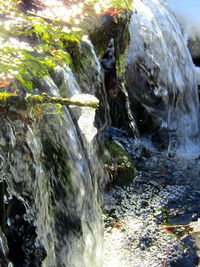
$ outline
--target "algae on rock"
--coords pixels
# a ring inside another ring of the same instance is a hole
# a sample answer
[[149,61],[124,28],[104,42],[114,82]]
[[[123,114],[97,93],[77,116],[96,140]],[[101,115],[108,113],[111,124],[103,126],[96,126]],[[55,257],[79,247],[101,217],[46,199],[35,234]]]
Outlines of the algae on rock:
[[117,185],[122,186],[127,183],[131,181],[135,177],[136,173],[136,169],[134,163],[126,151],[121,147],[112,141],[105,141],[105,145],[108,151],[108,155],[106,157],[105,161],[105,165],[110,175],[112,182]]

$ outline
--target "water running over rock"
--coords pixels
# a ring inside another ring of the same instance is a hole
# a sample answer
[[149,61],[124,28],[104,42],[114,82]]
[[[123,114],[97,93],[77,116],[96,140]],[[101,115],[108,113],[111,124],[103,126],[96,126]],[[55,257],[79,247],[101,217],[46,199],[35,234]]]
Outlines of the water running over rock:
[[[147,138],[141,138],[141,147],[133,137],[135,132],[133,118],[138,122],[144,119],[142,133],[160,128],[162,133],[165,128],[169,139],[169,152],[177,153],[184,157],[188,148],[188,156],[198,157],[199,122],[199,105],[197,91],[197,80],[190,54],[185,44],[179,26],[164,0],[134,0],[132,16],[129,12],[121,12],[120,16],[107,13],[100,19],[100,24],[90,37],[91,41],[86,37],[79,43],[77,51],[71,55],[72,62],[71,66],[58,66],[49,72],[45,79],[41,80],[33,93],[47,93],[53,96],[71,97],[77,99],[80,93],[86,97],[91,94],[99,99],[100,106],[95,115],[94,110],[71,107],[63,107],[61,111],[59,106],[47,105],[32,107],[1,106],[0,111],[1,121],[0,144],[0,185],[1,197],[0,210],[4,212],[1,217],[0,248],[2,266],[71,267],[102,267],[102,253],[101,190],[109,178],[102,161],[105,150],[103,135],[104,131],[111,126],[124,129],[111,128],[106,132],[105,137],[121,146],[121,156],[131,168],[129,173],[131,181],[136,172],[129,156],[124,159],[123,147],[136,162],[139,170],[143,170],[143,175],[137,173],[135,181],[123,189],[115,188],[108,197],[114,203],[109,203],[107,211],[114,210],[116,228],[123,229],[127,228],[120,222],[122,215],[127,215],[130,221],[126,221],[127,227],[138,237],[137,232],[143,231],[142,237],[138,239],[139,245],[134,241],[132,236],[126,235],[123,245],[137,252],[134,260],[132,250],[130,263],[138,260],[141,267],[148,261],[149,251],[155,244],[159,246],[162,242],[168,242],[168,236],[153,242],[164,214],[152,219],[151,210],[163,208],[171,201],[181,200],[188,193],[199,201],[199,193],[191,194],[193,189],[181,184],[180,179],[187,175],[192,166],[194,170],[189,178],[194,178],[198,176],[199,165],[189,165],[182,176],[160,151],[167,148],[162,143],[168,142],[166,135],[161,135],[160,146],[154,147],[152,135],[147,146]],[[145,261],[140,256],[137,247],[147,249]],[[174,184],[161,179],[162,174],[179,182]],[[181,244],[175,258],[179,260],[184,255]],[[118,174],[124,171],[124,160],[118,169]],[[156,231],[148,238],[148,231],[152,231],[152,224]],[[139,223],[136,217],[139,213],[143,214]],[[162,246],[166,257],[168,247]],[[164,263],[159,256],[156,264]],[[176,173],[171,176],[170,168]],[[155,263],[154,258],[149,263]],[[154,174],[155,181],[151,182]],[[147,222],[150,217],[151,225]],[[130,220],[134,216],[135,222]]]
[[[197,79],[193,62],[178,24],[165,1],[149,0],[140,1],[135,0],[133,6],[135,11],[131,18],[129,26],[130,36],[130,42],[126,52],[126,83],[131,109],[135,111],[135,103],[141,103],[154,121],[147,120],[146,126],[151,123],[152,130],[162,128],[158,132],[151,134],[146,133],[140,140],[143,148],[142,153],[137,155],[135,148],[136,141],[126,132],[109,129],[105,136],[124,148],[136,161],[137,175],[130,183],[123,187],[111,186],[105,194],[104,210],[105,232],[104,267],[110,266],[137,267],[150,266],[193,267],[199,265],[199,213],[198,204],[200,200],[199,190],[200,186],[199,143],[199,109]],[[162,150],[166,151],[166,146],[162,144],[167,141],[165,128],[169,137],[169,152],[176,155],[171,161]],[[137,119],[142,119],[142,113],[135,113]],[[153,145],[154,139],[158,139]]]
[[[39,115],[35,116],[34,110],[8,110],[1,121],[1,157],[4,158],[2,170],[2,176],[7,186],[7,191],[10,195],[6,209],[8,225],[6,230],[10,251],[8,256],[15,266],[46,266],[50,267],[69,266],[73,267],[82,266],[101,266],[102,232],[100,210],[101,196],[99,191],[106,176],[101,162],[97,157],[97,144],[94,138],[96,131],[93,125],[95,116],[91,114],[84,122],[86,130],[78,127],[77,122],[82,113],[81,108],[70,110],[66,107],[62,109],[62,114],[57,113],[58,107],[47,105],[39,108]],[[67,97],[82,92],[75,78],[69,69],[61,68],[55,68],[55,82],[50,76],[43,80],[39,88],[51,95],[63,95]],[[22,249],[17,250],[18,257],[13,254],[15,245]]]
[[130,42],[126,58],[126,77],[129,100],[133,103],[134,98],[140,101],[149,113],[153,115],[154,119],[159,127],[168,129],[169,135],[169,152],[176,153],[191,157],[198,157],[199,153],[199,137],[200,133],[199,126],[199,108],[197,78],[191,56],[182,36],[180,28],[174,16],[168,7],[165,1],[159,0],[155,1],[147,0],[143,1],[137,0],[133,3],[134,11],[129,25],[130,37]]

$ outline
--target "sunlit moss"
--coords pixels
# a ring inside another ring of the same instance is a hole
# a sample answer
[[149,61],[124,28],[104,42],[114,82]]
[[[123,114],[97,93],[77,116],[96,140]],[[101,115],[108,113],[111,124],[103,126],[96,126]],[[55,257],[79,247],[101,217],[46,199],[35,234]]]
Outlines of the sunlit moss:
[[10,97],[10,94],[6,92],[2,92],[4,93],[0,93],[0,101],[5,102],[7,101],[8,97]]
[[7,105],[14,104],[20,104],[21,101],[24,105],[25,103],[31,105],[40,104],[44,104],[48,103],[56,105],[61,109],[61,106],[66,105],[71,105],[75,106],[88,107],[96,109],[98,108],[98,101],[92,101],[88,100],[82,101],[78,100],[74,100],[66,98],[58,97],[53,97],[46,94],[45,93],[37,95],[33,94],[27,94],[23,96],[21,95],[4,92],[0,92],[0,104]]
[[99,13],[106,10],[111,9],[117,9],[128,10],[126,11],[131,10],[131,5],[132,7],[133,0],[103,0],[105,1],[99,0],[95,0],[97,1],[91,0],[85,0],[84,3],[89,4],[93,6],[97,14],[98,13]]
[[2,18],[0,24],[0,55],[1,59],[0,70],[0,82],[8,78],[15,80],[21,85],[24,90],[32,90],[37,86],[37,82],[42,78],[53,68],[58,65],[70,64],[71,56],[73,57],[77,51],[77,48],[82,37],[95,27],[95,23],[97,23],[100,15],[96,13],[98,7],[100,12],[110,8],[119,9],[128,9],[132,0],[125,0],[127,1],[117,0],[98,1],[90,0],[79,1],[37,0],[28,1],[20,0],[10,0],[4,1],[0,0],[0,10]]

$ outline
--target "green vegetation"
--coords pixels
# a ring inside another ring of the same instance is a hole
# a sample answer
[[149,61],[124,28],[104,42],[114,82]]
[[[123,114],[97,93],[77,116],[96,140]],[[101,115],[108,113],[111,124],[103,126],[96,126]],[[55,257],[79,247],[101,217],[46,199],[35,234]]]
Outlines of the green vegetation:
[[38,81],[44,77],[49,71],[57,65],[61,65],[70,64],[72,57],[77,53],[79,44],[83,36],[94,30],[97,25],[102,12],[109,9],[115,10],[116,9],[129,10],[132,2],[131,0],[124,1],[120,0],[96,1],[92,0],[76,1],[66,1],[34,0],[30,1],[24,0],[9,0],[5,1],[0,0],[0,55],[1,59],[0,70],[0,90],[6,90],[10,92],[17,92],[19,88],[30,91],[37,87]]
[[98,108],[98,102],[92,101],[84,101],[86,102],[79,101],[75,101],[70,99],[58,97],[52,97],[46,94],[36,95],[28,94],[25,96],[23,96],[15,94],[11,94],[4,92],[5,93],[0,93],[0,104],[3,105],[8,105],[12,104],[19,105],[24,103],[25,104],[29,104],[33,105],[38,104],[45,104],[47,103],[59,105],[59,109],[60,107],[60,105],[71,105],[83,107],[90,107],[95,109]]
[[[7,89],[12,92],[16,92],[20,84],[24,90],[28,90],[30,91],[37,87],[37,81],[44,77],[52,68],[59,64],[61,65],[70,63],[70,57],[68,51],[64,48],[62,28],[61,26],[52,24],[44,19],[36,15],[31,12],[25,13],[20,9],[20,0],[15,5],[15,1],[9,0],[11,1],[1,1],[1,13],[3,17],[0,27],[0,42],[1,46],[0,51],[1,60],[0,71],[0,87],[2,90]],[[64,39],[73,39],[70,34],[66,35]]]
[[93,1],[95,0],[91,0],[87,2],[89,2],[93,5],[95,5],[96,9],[101,9],[101,11],[104,11],[108,9],[120,9],[128,11],[131,10],[131,5],[132,7],[133,0],[108,0],[100,1],[102,0]]
[[134,163],[126,151],[121,147],[115,143],[111,141],[105,141],[105,145],[108,150],[109,154],[106,159],[105,161],[106,163],[106,167],[114,184],[121,186],[127,183],[132,180],[135,176],[136,172],[135,165]]

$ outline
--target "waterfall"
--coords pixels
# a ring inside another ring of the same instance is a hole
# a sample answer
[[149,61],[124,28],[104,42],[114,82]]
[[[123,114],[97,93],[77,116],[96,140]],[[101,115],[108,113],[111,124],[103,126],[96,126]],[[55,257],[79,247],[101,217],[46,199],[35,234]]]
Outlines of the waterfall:
[[[102,215],[102,189],[108,181],[108,174],[103,163],[104,149],[104,132],[113,125],[106,133],[109,140],[118,142],[122,149],[126,146],[127,151],[134,157],[140,160],[141,153],[137,138],[137,132],[148,135],[149,131],[167,132],[169,138],[168,151],[170,155],[194,158],[199,157],[199,116],[198,77],[188,48],[176,19],[165,0],[134,0],[131,14],[120,9],[116,15],[110,11],[101,13],[102,19],[98,17],[94,32],[89,37],[83,36],[80,42],[66,38],[57,51],[57,43],[45,52],[40,59],[51,52],[48,62],[52,68],[36,84],[34,74],[25,73],[32,80],[35,87],[31,93],[46,93],[51,96],[65,97],[77,100],[99,99],[99,107],[97,111],[84,107],[64,107],[48,104],[32,106],[0,106],[1,125],[0,138],[0,221],[1,225],[0,236],[0,266],[7,267],[37,266],[41,267],[102,267],[103,232]],[[54,68],[50,59],[59,55],[63,48],[62,56],[70,61]],[[10,80],[0,81],[0,86],[10,85]],[[41,28],[41,42],[43,42],[44,33],[48,28]],[[32,60],[35,52],[31,49],[27,54]],[[20,87],[18,93],[23,96],[27,90]],[[145,120],[144,129],[140,129],[139,121]],[[69,42],[68,52],[64,51],[66,42]],[[156,150],[151,142],[152,150]],[[47,47],[50,41],[47,37]]]
[[[1,173],[1,179],[5,181],[8,201],[6,206],[8,222],[10,231],[7,235],[10,252],[7,257],[14,262],[15,267],[33,263],[38,266],[49,267],[61,266],[74,267],[100,267],[102,258],[101,254],[102,244],[101,197],[100,190],[106,176],[101,160],[97,157],[98,145],[95,136],[97,132],[94,123],[95,111],[87,108],[62,108],[62,115],[57,112],[58,107],[47,105],[40,108],[36,117],[34,110],[13,110],[11,115],[5,116],[1,122]],[[77,97],[82,90],[71,70],[67,67],[57,67],[51,77],[47,76],[40,84],[40,90],[54,96]],[[13,255],[17,241],[19,245],[19,259]],[[15,236],[20,231],[24,239]],[[99,71],[99,66],[97,66],[97,74]],[[20,230],[21,224],[24,228]],[[33,232],[32,237],[29,232]]]
[[199,153],[199,112],[198,85],[196,71],[190,54],[182,35],[181,30],[173,14],[164,0],[147,0],[143,1],[139,0],[134,0],[133,7],[134,12],[129,25],[130,37],[130,42],[126,57],[126,78],[128,91],[130,99],[136,98],[144,106],[148,113],[152,115],[157,125],[163,129],[166,128],[169,134],[169,152],[190,157],[198,157]]

